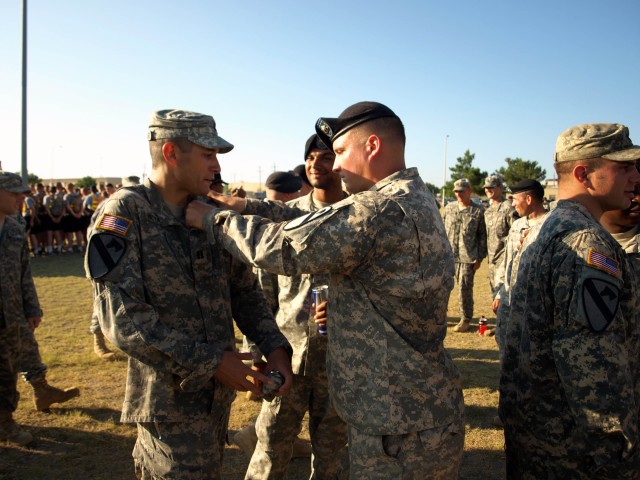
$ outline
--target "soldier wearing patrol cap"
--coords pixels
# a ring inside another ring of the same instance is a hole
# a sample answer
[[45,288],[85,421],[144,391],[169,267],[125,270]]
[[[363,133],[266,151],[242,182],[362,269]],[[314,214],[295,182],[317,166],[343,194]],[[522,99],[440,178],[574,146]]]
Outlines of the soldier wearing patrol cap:
[[448,239],[452,247],[455,260],[455,276],[458,286],[458,294],[460,317],[460,321],[454,328],[454,332],[466,332],[470,330],[474,311],[473,289],[475,273],[480,266],[482,261],[487,255],[487,232],[482,208],[474,204],[471,200],[472,189],[469,180],[465,178],[454,181],[454,192],[457,202],[448,203],[443,212],[443,219]]
[[[458,478],[464,442],[463,402],[459,372],[442,344],[446,333],[446,312],[454,274],[453,256],[435,200],[415,168],[405,168],[405,132],[400,118],[387,106],[374,102],[360,102],[346,109],[338,118],[319,118],[315,130],[325,145],[331,145],[336,155],[333,170],[339,174],[350,197],[311,213],[275,202],[233,201],[228,204],[244,207],[245,217],[233,211],[214,209],[201,202],[192,202],[187,209],[187,223],[205,230],[210,240],[220,243],[236,257],[278,275],[329,274],[328,333],[327,368],[331,398],[337,412],[347,424],[351,478],[382,479]],[[299,217],[285,223],[277,223],[253,214],[279,221]]]
[[0,172],[0,277],[2,284],[0,299],[0,441],[24,445],[30,444],[33,438],[30,433],[21,429],[15,422],[12,415],[16,408],[19,396],[16,385],[18,371],[28,371],[24,376],[34,390],[34,398],[37,410],[47,410],[51,404],[64,402],[78,395],[80,390],[73,388],[65,391],[49,386],[45,378],[46,367],[42,364],[33,331],[40,324],[42,315],[30,269],[29,254],[24,226],[14,217],[21,204],[23,196],[30,189],[17,174],[6,172]]
[[184,224],[184,207],[193,196],[206,195],[214,175],[221,170],[216,155],[231,151],[233,146],[218,135],[214,119],[210,116],[182,110],[162,110],[152,114],[148,135],[153,171],[144,185],[123,187],[102,203],[93,216],[85,264],[86,274],[93,282],[96,312],[102,330],[109,341],[129,356],[127,384],[121,422],[137,424],[138,437],[133,453],[137,478],[219,479],[230,407],[236,390],[260,392],[249,376],[272,384],[266,376],[247,367],[242,361],[253,356],[235,352],[234,320],[242,332],[258,344],[268,360],[267,368],[280,371],[286,380],[276,394],[284,394],[291,386],[290,345],[279,331],[251,270],[233,259],[217,245],[208,245],[204,233],[191,230]]
[[640,147],[632,144],[627,127],[619,124],[585,124],[570,128],[559,136],[556,144],[555,165],[559,183],[557,206],[524,239],[516,280],[513,286],[500,383],[500,416],[505,425],[507,478],[640,479],[640,388],[640,332],[639,328],[640,296],[631,265],[620,246],[598,221],[605,211],[629,208],[640,176],[635,164],[640,157]]

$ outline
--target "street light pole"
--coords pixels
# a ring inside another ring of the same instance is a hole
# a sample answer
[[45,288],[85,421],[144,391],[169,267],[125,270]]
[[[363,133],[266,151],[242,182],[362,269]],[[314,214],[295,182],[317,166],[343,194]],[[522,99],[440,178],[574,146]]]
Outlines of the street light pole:
[[22,51],[22,135],[22,153],[21,162],[22,178],[24,183],[28,183],[27,150],[27,0],[23,0]]
[[444,174],[443,178],[442,197],[442,208],[444,208],[445,204],[445,187],[447,175],[447,144],[449,136],[448,133],[445,137],[444,152]]

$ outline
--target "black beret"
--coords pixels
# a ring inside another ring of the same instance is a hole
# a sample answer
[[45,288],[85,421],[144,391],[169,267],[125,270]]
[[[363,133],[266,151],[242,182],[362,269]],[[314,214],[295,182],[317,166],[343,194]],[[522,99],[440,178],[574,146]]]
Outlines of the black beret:
[[228,183],[222,180],[221,175],[220,173],[216,173],[215,175],[214,173],[214,178],[211,183],[211,185],[220,185],[218,184],[228,185]]
[[274,172],[266,179],[266,187],[281,193],[291,193],[299,191],[302,185],[300,177],[291,172]]
[[540,182],[536,180],[532,179],[524,179],[512,186],[510,186],[510,189],[513,194],[530,191],[537,192],[540,196],[544,196],[544,189]]
[[317,134],[313,134],[307,141],[305,145],[304,157],[303,157],[305,161],[311,151],[315,149],[322,150],[330,150],[323,141],[319,138]]
[[293,173],[299,177],[300,177],[303,182],[309,185],[310,185],[310,183],[306,174],[306,169],[304,164],[302,164],[297,166],[293,169]]
[[353,128],[360,125],[375,119],[386,117],[393,117],[398,118],[396,114],[389,108],[381,103],[373,102],[359,102],[349,107],[342,112],[338,118],[328,118],[322,117],[317,120],[315,128],[318,135],[322,141],[327,145],[332,145],[337,138]]

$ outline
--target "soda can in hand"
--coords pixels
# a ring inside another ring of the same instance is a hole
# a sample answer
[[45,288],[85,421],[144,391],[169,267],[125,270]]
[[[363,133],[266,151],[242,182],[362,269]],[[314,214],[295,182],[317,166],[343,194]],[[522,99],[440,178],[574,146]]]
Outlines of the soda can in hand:
[[274,398],[273,392],[277,391],[281,387],[284,382],[284,378],[282,374],[277,370],[273,370],[267,374],[267,377],[274,382],[274,385],[270,385],[266,383],[263,383],[262,391],[264,400],[271,402]]
[[[321,303],[328,300],[328,285],[321,285],[312,288],[313,303],[315,304],[316,308]],[[318,325],[318,333],[321,335],[327,335],[327,330],[326,325]]]

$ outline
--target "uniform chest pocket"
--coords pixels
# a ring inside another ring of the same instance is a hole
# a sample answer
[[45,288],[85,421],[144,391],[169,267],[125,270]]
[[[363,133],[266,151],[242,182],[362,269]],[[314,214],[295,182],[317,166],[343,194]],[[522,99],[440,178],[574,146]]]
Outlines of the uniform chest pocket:
[[461,228],[463,235],[472,234],[476,232],[478,228],[479,221],[477,217],[472,215],[462,215]]

